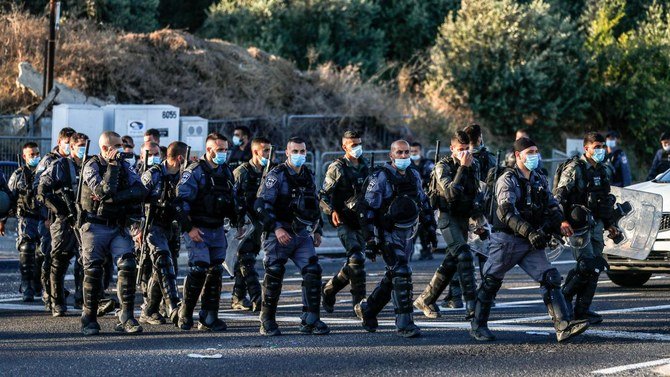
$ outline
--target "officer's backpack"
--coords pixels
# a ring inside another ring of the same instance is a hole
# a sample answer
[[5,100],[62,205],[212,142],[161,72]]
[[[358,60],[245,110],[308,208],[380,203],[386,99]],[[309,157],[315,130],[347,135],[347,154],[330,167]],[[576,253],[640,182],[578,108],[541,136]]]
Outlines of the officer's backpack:
[[557,168],[555,172],[552,184],[552,192],[555,192],[557,188],[561,178],[562,173],[568,165],[574,161],[576,161],[579,168],[585,170],[585,165],[583,160],[577,155],[563,161]]
[[499,165],[489,169],[485,181],[485,190],[484,207],[485,215],[488,220],[491,224],[493,220],[490,215],[492,211],[493,201],[495,197],[495,188],[497,180],[507,171],[513,171],[514,169],[504,166]]

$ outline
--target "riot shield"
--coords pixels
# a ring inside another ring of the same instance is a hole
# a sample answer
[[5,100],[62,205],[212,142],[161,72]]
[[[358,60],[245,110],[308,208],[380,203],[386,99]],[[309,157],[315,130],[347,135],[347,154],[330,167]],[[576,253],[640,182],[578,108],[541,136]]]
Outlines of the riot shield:
[[238,261],[239,249],[241,245],[241,240],[242,240],[250,236],[254,232],[254,227],[253,223],[246,217],[245,222],[244,231],[241,239],[237,239],[237,229],[233,227],[227,227],[227,231],[226,235],[228,243],[228,246],[226,252],[226,256],[223,264],[225,269],[227,270],[231,277],[234,276],[234,269],[237,262]]
[[640,260],[643,260],[647,258],[656,239],[662,217],[663,200],[662,195],[629,189],[616,187],[612,187],[611,192],[616,198],[617,203],[629,202],[633,210],[618,221],[618,225],[624,236],[624,240],[617,244],[611,239],[605,236],[605,244],[604,253],[614,255]]

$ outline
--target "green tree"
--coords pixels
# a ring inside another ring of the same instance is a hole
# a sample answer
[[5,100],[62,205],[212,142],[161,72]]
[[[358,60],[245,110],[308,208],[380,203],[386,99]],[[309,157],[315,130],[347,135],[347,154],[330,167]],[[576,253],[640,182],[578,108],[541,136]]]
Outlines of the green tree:
[[193,0],[189,1],[177,0],[161,0],[158,9],[159,14],[158,19],[161,26],[179,29],[186,29],[192,32],[197,31],[203,24],[207,16],[206,11],[216,0]]
[[525,5],[511,0],[492,1],[464,0],[455,18],[448,18],[441,27],[435,46],[432,50],[428,77],[426,81],[426,93],[435,103],[471,111],[477,120],[487,125],[495,135],[509,135],[520,126],[532,128],[535,136],[546,141],[559,130],[575,124],[582,119],[584,110],[588,105],[585,99],[586,58],[583,48],[583,41],[576,23],[550,10],[549,4],[537,0]]

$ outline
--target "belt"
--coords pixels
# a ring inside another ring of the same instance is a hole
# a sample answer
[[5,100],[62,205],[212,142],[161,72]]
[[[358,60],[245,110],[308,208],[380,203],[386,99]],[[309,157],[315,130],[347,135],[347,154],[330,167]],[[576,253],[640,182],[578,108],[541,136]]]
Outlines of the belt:
[[95,224],[110,226],[115,226],[119,225],[119,223],[118,219],[114,219],[114,220],[110,219],[106,219],[92,216],[87,216],[86,221],[87,222]]

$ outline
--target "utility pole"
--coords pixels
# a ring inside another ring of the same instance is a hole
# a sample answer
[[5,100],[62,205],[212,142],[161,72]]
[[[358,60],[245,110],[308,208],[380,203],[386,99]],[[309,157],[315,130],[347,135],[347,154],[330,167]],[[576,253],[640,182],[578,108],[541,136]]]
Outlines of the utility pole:
[[58,20],[60,16],[60,2],[54,0],[50,0],[50,5],[49,7],[50,11],[49,36],[47,42],[45,61],[46,73],[44,78],[45,82],[44,87],[43,98],[47,98],[46,97],[53,87],[54,77],[55,56],[56,42],[56,34],[58,27]]

